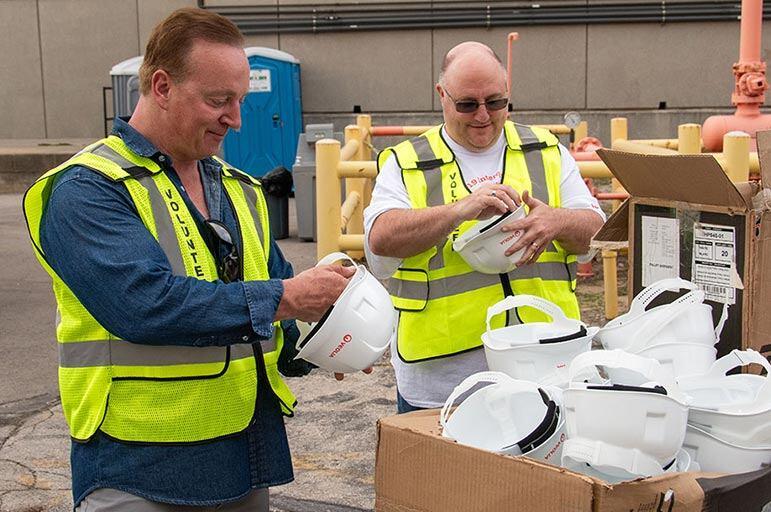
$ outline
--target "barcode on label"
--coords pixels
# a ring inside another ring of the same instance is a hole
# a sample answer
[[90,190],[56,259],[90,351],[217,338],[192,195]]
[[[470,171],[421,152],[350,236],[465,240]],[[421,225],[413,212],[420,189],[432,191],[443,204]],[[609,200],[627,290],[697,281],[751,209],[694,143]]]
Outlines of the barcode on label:
[[735,291],[734,287],[730,287],[699,283],[699,287],[704,291],[707,299],[717,302],[722,303],[734,304],[736,299]]

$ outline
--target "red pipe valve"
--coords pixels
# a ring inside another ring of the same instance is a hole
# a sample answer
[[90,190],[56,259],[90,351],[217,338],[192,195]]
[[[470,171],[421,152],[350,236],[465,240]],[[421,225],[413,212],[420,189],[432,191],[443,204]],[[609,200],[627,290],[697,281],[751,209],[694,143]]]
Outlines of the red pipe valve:
[[750,62],[746,63],[736,63],[733,67],[733,71],[736,78],[736,86],[732,98],[733,103],[737,105],[743,103],[763,103],[764,99],[764,93],[768,88],[768,84],[766,78],[766,66],[765,62]]

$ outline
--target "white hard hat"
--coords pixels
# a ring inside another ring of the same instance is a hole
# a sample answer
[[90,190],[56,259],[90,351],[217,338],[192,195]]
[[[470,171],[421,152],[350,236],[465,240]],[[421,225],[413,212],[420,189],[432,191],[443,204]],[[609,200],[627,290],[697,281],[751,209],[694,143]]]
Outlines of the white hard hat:
[[[443,428],[442,435],[465,445],[509,455],[524,455],[537,460],[559,463],[562,444],[565,439],[564,416],[561,410],[561,391],[555,387],[539,387],[533,382],[516,380],[500,372],[481,372],[470,376],[455,388],[445,403],[440,414],[440,422]],[[456,408],[452,408],[458,398],[476,387],[481,382],[489,385],[475,390]]]
[[704,429],[688,423],[683,447],[699,465],[702,471],[715,472],[742,473],[761,469],[771,465],[771,446],[748,446],[723,440]]
[[[685,376],[703,373],[715,361],[717,352],[716,348],[707,345],[683,342],[672,342],[670,343],[658,343],[635,353],[640,356],[655,359],[676,379]],[[607,368],[607,374],[611,380],[635,385],[645,382],[641,377],[623,368]]]
[[526,214],[524,206],[520,205],[516,210],[507,212],[499,216],[475,223],[472,227],[461,234],[453,243],[453,250],[459,254],[473,269],[481,273],[494,274],[506,273],[516,268],[515,264],[523,255],[526,247],[507,257],[504,252],[523,234],[520,230],[512,232],[502,232],[500,228],[504,225],[512,221],[525,218]]
[[[692,398],[688,423],[705,431],[727,443],[734,443],[742,446],[771,448],[771,380],[768,376],[771,371],[771,365],[765,357],[753,350],[735,350],[715,362],[706,374],[685,377],[678,380],[679,387]],[[726,375],[728,371],[751,364],[758,364],[766,370],[766,376],[750,374],[740,374]]]
[[674,460],[664,467],[651,457],[637,449],[629,449],[621,448],[599,441],[590,441],[579,439],[566,439],[563,446],[562,457],[562,466],[573,471],[600,479],[612,484],[645,476],[657,476],[663,474],[701,470],[699,464],[694,461],[688,451],[681,448],[677,453]]
[[[536,296],[528,295],[517,295],[508,297],[488,308],[487,315],[487,331],[481,335],[489,370],[502,372],[516,379],[522,379],[544,384],[563,386],[567,384],[567,368],[571,360],[579,354],[590,350],[592,338],[597,331],[594,327],[587,329],[582,321],[567,318],[562,310],[552,302]],[[551,317],[552,322],[534,322],[491,329],[490,321],[495,316],[516,308],[525,306],[535,308]]]
[[[688,415],[687,398],[680,391],[670,373],[655,360],[638,356],[619,350],[609,351],[599,350],[581,354],[572,361],[569,368],[570,383],[563,396],[568,439],[581,440],[583,449],[563,455],[566,465],[579,458],[579,453],[592,454],[593,469],[614,478],[638,471],[635,476],[651,476],[662,473],[675,459],[684,439]],[[596,382],[595,377],[586,380],[587,375],[593,376],[597,366],[605,368],[621,368],[638,373],[644,377],[646,383],[640,386],[614,381]]]
[[[622,349],[628,352],[637,353],[650,346],[661,343],[680,342],[713,346],[717,341],[724,320],[718,325],[717,329],[713,328],[711,306],[703,303],[705,295],[694,283],[678,278],[672,278],[659,281],[646,288],[633,299],[628,312],[608,322],[595,337],[607,350]],[[671,303],[646,309],[663,291],[684,289],[691,290]]]
[[381,357],[396,334],[397,315],[388,292],[372,274],[362,265],[356,265],[351,258],[342,253],[332,253],[318,262],[317,266],[329,264],[342,259],[350,260],[356,267],[356,272],[334,304],[319,322],[312,325],[311,331],[297,342],[298,353],[295,359],[304,359],[326,370],[343,373],[362,370],[370,366]]

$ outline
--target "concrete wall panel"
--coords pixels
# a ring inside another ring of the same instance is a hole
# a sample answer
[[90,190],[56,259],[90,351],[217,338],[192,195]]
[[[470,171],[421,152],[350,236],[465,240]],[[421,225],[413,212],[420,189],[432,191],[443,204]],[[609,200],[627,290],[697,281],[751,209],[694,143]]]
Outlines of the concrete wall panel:
[[109,71],[114,64],[138,54],[137,14],[136,3],[119,0],[104,0],[97,2],[86,0],[72,0],[65,2],[57,0],[39,0],[44,83],[48,133],[48,137],[94,137],[103,134],[102,86],[110,85]]
[[426,111],[432,108],[431,36],[429,31],[401,31],[334,34],[281,34],[281,49],[295,56],[301,61],[303,108],[305,112],[350,112],[354,105],[360,105],[364,111]]
[[597,25],[589,26],[588,47],[588,108],[658,108],[660,102],[665,102],[669,108],[724,106],[727,94],[733,88],[732,63],[737,60],[739,43],[739,24],[710,22],[711,23],[658,25],[652,24]]
[[161,3],[156,0],[137,0],[138,10],[139,50],[138,55],[143,54],[150,35],[154,27],[172,12],[177,9],[185,7],[196,7],[198,3],[194,0],[165,0]]
[[[586,30],[584,26],[544,26],[535,28],[529,27],[518,29],[519,39],[513,43],[512,60],[512,101],[515,110],[550,109],[570,109],[583,108],[585,104],[585,53]],[[434,70],[433,81],[437,77],[443,57],[450,48],[463,41],[475,40],[486,44],[495,50],[506,66],[508,33],[515,30],[500,28],[488,29],[434,30],[434,50],[433,54]],[[438,99],[434,96],[434,109],[441,110]]]
[[247,47],[258,46],[272,48],[277,49],[281,49],[279,45],[279,36],[276,34],[265,34],[263,35],[258,35],[246,36],[246,41],[245,46]]
[[36,3],[25,0],[0,1],[0,20],[12,21],[4,24],[0,32],[0,107],[0,138],[26,138],[45,137],[45,126],[39,40]]

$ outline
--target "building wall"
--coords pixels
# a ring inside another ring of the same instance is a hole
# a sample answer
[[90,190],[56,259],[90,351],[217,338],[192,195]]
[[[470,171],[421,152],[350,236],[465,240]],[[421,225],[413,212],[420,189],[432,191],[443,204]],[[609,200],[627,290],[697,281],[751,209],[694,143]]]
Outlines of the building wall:
[[0,20],[4,21],[0,36],[0,119],[0,138],[66,138],[95,137],[104,133],[102,87],[110,85],[109,69],[116,63],[140,54],[153,26],[176,8],[196,4],[194,0],[75,0],[0,0]]
[[[567,110],[594,111],[656,110],[663,101],[667,107],[656,116],[678,118],[691,109],[723,109],[729,106],[733,80],[731,66],[738,58],[739,22],[539,26],[517,28],[521,38],[514,44],[512,101],[517,111],[542,112],[550,119]],[[0,20],[9,20],[0,36],[0,138],[98,137],[103,131],[102,87],[110,85],[109,69],[117,62],[141,54],[153,26],[175,8],[197,4],[189,0],[0,0]],[[433,86],[444,52],[458,42],[473,39],[489,44],[505,59],[507,28],[481,28],[305,34],[272,34],[247,37],[249,46],[268,46],[288,52],[301,60],[303,107],[306,119],[321,119],[328,114],[337,119],[358,107],[385,120],[407,113],[435,115],[439,108]],[[278,5],[277,0],[206,0],[206,6],[237,5]],[[771,22],[764,23],[764,42],[771,36]],[[337,3],[341,0],[326,0],[320,3]],[[649,136],[672,136],[666,132]],[[769,57],[766,44],[762,56]]]

